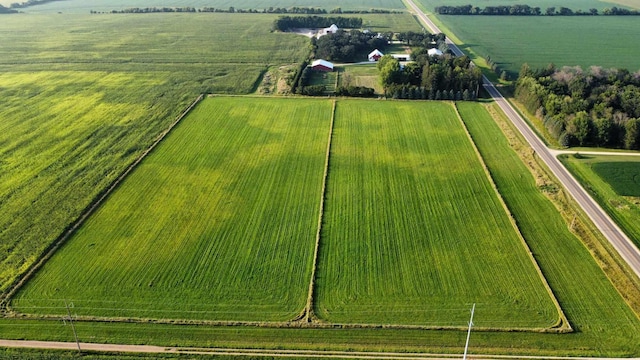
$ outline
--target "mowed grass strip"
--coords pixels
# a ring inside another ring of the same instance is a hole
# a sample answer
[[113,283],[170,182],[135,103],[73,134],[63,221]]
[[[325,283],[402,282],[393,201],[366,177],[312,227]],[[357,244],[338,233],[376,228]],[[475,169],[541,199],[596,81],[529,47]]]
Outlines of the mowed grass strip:
[[553,303],[497,197],[451,104],[430,102],[345,101],[338,102],[335,123],[318,272],[316,312],[322,319],[340,323],[406,324],[432,326],[463,327],[467,321],[472,303],[476,303],[476,326],[498,328],[542,328],[551,326],[559,319]]
[[308,283],[311,272],[326,148],[332,106],[330,101],[313,100],[226,98],[205,99],[123,183],[103,206],[18,294],[11,304],[16,311],[35,314],[64,314],[62,298],[73,302],[78,316],[92,316],[251,321],[288,320],[301,311],[305,305]]

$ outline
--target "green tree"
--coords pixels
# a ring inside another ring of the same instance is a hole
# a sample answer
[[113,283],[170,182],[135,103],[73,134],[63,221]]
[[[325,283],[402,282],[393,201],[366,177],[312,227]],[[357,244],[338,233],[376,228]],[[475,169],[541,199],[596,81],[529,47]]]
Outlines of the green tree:
[[625,128],[624,147],[628,149],[636,150],[640,148],[640,120],[636,119],[631,119],[625,124]]

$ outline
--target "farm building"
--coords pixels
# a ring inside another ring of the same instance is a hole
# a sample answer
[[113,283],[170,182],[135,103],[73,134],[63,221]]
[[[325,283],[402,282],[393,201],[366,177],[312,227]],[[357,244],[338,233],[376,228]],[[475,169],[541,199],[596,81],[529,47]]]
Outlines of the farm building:
[[439,56],[443,55],[443,52],[441,50],[434,48],[428,50],[428,55],[431,56]]
[[368,56],[368,60],[372,62],[377,61],[383,56],[385,55],[377,49],[373,50]]
[[397,60],[400,61],[410,61],[410,54],[392,54],[391,56]]
[[329,34],[333,34],[337,32],[339,29],[336,24],[332,24],[330,27],[322,29],[319,31],[317,36],[318,38],[325,35]]
[[319,59],[314,61],[311,65],[311,69],[317,71],[322,71],[329,72],[333,71],[334,67],[333,63],[327,61],[325,60]]

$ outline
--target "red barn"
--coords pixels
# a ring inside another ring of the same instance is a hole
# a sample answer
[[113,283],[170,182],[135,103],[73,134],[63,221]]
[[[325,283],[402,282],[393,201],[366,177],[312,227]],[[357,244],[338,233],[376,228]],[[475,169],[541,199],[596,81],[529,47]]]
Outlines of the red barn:
[[320,60],[315,60],[311,65],[312,70],[329,72],[333,72],[334,66],[332,63],[325,60],[319,59]]

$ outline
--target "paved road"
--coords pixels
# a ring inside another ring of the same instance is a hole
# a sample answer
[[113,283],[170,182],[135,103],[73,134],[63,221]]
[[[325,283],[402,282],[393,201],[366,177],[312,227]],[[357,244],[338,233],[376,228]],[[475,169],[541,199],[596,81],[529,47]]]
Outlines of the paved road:
[[[587,193],[573,176],[569,173],[555,156],[555,151],[548,149],[529,127],[519,114],[488,79],[483,76],[483,86],[519,130],[536,153],[546,164],[567,190],[584,210],[598,228],[629,265],[640,279],[640,251],[626,235],[594,200]],[[438,28],[417,6],[413,0],[405,0],[411,9],[432,33],[441,33]],[[463,55],[462,51],[453,43],[447,39],[447,43],[452,51],[457,55]]]

